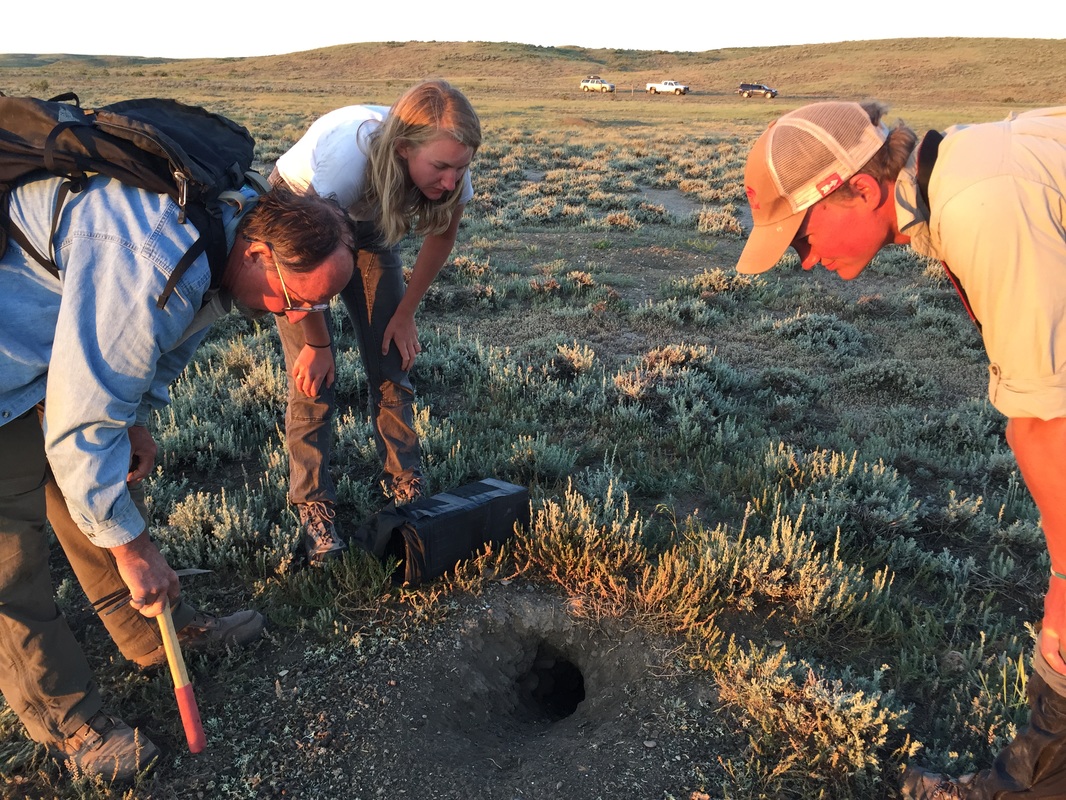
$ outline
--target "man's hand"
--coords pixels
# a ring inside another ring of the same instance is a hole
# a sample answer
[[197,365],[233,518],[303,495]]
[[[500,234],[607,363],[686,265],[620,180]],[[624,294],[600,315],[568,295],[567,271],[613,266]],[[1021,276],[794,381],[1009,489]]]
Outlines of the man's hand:
[[162,613],[165,600],[176,601],[181,593],[179,580],[145,530],[134,541],[110,549],[115,560],[121,577],[131,592],[130,604],[146,617],[155,617]]
[[293,365],[292,375],[298,390],[309,397],[317,396],[321,388],[331,386],[335,379],[335,363],[329,347],[316,348],[306,344]]
[[[1066,484],[1066,418],[1043,420],[1032,418],[1010,418],[1007,427],[1007,437],[1027,486],[1038,508],[1050,558],[1051,569],[1066,574],[1066,496],[1061,488]],[[1061,654],[1062,638],[1066,636],[1066,580],[1051,576],[1044,602],[1041,652],[1048,664],[1058,673],[1066,676],[1066,665]]]
[[149,430],[145,426],[135,425],[127,429],[131,447],[131,457],[130,470],[127,476],[127,483],[135,485],[148,476],[153,471],[158,448]]

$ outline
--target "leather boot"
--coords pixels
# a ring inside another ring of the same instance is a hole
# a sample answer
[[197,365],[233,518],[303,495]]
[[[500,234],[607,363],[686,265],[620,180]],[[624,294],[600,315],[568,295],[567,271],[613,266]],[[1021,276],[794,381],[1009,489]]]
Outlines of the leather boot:
[[1038,673],[1032,672],[1028,682],[1028,693],[1031,712],[1029,724],[997,756],[992,768],[978,773],[968,785],[963,795],[968,800],[1034,800],[1038,798],[1049,800],[1061,800],[1066,797],[1066,698],[1055,693]]

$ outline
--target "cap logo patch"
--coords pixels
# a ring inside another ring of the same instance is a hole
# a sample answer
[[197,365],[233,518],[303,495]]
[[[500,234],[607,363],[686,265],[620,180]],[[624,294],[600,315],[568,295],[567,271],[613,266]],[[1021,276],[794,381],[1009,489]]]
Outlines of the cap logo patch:
[[745,190],[748,198],[749,205],[752,210],[762,210],[757,199],[755,189],[750,186],[746,186]]
[[817,189],[823,197],[827,196],[840,187],[844,183],[837,173],[833,173],[816,186]]

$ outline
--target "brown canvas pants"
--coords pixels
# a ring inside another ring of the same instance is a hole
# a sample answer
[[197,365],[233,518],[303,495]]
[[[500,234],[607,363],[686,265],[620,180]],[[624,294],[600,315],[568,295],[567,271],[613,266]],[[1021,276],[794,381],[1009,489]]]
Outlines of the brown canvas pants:
[[[1030,722],[997,756],[992,768],[978,773],[965,789],[962,796],[969,800],[1034,800],[1039,797],[1048,800],[1061,800],[1066,797],[1066,698],[1055,691],[1038,671],[1033,671],[1028,682],[1028,694],[1030,706]],[[1033,659],[1043,658],[1037,649]]]
[[[90,602],[124,586],[109,551],[91,544],[73,522],[47,465],[38,410],[33,410],[0,427],[0,690],[33,739],[44,744],[70,736],[100,709],[103,704],[83,651],[57,607],[48,567],[49,543],[45,522],[47,515]],[[161,642],[156,624],[128,606],[101,618],[123,654],[131,659],[156,649]],[[180,600],[173,610],[176,628],[188,623],[196,610]],[[143,496],[135,498],[144,514]]]

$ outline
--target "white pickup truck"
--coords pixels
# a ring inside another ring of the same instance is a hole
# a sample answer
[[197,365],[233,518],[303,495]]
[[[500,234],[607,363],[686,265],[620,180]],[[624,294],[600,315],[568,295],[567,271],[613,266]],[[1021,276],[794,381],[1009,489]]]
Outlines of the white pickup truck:
[[647,83],[646,88],[647,93],[652,94],[666,93],[668,94],[683,95],[689,93],[689,86],[685,85],[673,80],[667,80],[659,82]]

